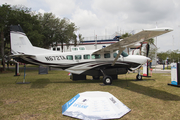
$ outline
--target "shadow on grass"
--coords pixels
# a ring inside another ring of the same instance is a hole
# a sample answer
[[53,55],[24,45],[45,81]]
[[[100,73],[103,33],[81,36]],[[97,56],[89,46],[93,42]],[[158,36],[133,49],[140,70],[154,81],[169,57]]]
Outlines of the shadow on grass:
[[60,81],[50,82],[53,83],[70,83],[74,84],[81,83],[102,83],[104,81],[100,80],[94,80],[86,79],[88,80],[84,80],[70,81]]
[[[125,89],[138,93],[149,96],[150,97],[151,97],[163,100],[170,101],[180,101],[180,96],[175,95],[167,92],[165,91],[159,90],[151,87],[154,87],[152,86],[144,86],[133,83],[133,82],[137,80],[122,80],[124,81],[119,81],[113,84],[116,86],[124,89]],[[142,81],[147,81],[148,79],[144,80]],[[152,80],[154,79],[150,79],[148,80]]]
[[51,82],[49,81],[51,80],[47,79],[43,78],[45,79],[38,79],[34,82],[32,82],[31,87],[32,88],[43,88],[49,84]]
[[63,83],[61,84],[66,83],[74,84],[81,83],[82,85],[82,83],[86,84],[87,83],[102,83],[102,81],[100,80],[89,80],[91,79],[84,80],[70,81],[53,81],[53,82],[48,79],[42,78],[44,79],[38,79],[34,82],[31,83],[31,88],[43,88],[49,84],[54,83]]

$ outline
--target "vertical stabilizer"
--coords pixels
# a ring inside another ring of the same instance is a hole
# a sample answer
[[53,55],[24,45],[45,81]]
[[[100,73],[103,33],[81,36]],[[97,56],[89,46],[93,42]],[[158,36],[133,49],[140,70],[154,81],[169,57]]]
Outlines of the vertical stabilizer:
[[21,27],[22,26],[17,25],[15,26],[11,26],[10,31],[11,47],[11,51],[14,55],[23,54],[32,54],[33,52],[33,47],[31,43]]

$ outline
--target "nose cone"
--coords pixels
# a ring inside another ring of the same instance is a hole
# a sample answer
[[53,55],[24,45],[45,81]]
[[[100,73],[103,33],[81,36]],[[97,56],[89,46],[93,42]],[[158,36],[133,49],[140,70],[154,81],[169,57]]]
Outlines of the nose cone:
[[149,58],[144,56],[138,55],[129,55],[128,57],[124,57],[124,61],[135,62],[133,63],[143,64],[152,59]]
[[148,57],[146,57],[148,61],[152,60]]
[[142,59],[141,64],[147,63],[145,62],[152,60],[148,57],[142,56],[141,59]]

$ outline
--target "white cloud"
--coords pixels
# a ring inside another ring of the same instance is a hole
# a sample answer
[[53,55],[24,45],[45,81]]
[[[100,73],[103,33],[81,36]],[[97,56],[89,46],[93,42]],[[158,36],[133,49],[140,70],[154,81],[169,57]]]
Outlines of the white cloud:
[[71,16],[73,11],[74,11],[76,4],[75,6],[75,1],[73,0],[45,0],[44,3],[45,1],[48,5],[50,9],[50,13],[51,11],[52,13],[57,15],[60,16],[65,17],[69,17]]
[[[77,25],[75,26],[80,27],[80,31],[82,31],[84,33],[83,36],[85,35],[85,36],[89,34],[90,35],[94,34],[94,32],[93,31],[98,28],[100,28],[104,25],[101,23],[103,23],[98,17],[98,16],[90,11],[86,10],[83,10],[79,8],[73,13],[72,17],[72,21]],[[91,30],[91,34],[90,32]]]
[[44,14],[46,11],[42,9],[39,9],[38,12]]
[[[95,32],[98,36],[102,36],[106,34],[111,36],[114,32],[119,31],[124,32],[122,31],[128,32],[132,30],[138,31],[147,28],[154,28],[157,22],[158,27],[170,27],[174,28],[174,31],[165,35],[158,37],[158,47],[160,47],[160,52],[161,50],[165,51],[171,49],[179,49],[180,47],[179,43],[180,37],[179,32],[180,34],[180,27],[178,27],[180,24],[180,17],[179,13],[180,9],[180,0],[153,0],[149,1],[141,0],[85,0],[87,1],[79,0],[1,0],[0,3],[2,4],[7,3],[13,5],[24,5],[42,13],[45,12],[51,12],[57,16],[61,18],[65,17],[70,19],[80,30],[79,32],[85,37],[94,35]],[[173,47],[172,40],[172,34],[174,37],[174,45]]]
[[80,26],[84,29],[90,29],[94,27],[100,27],[102,25],[100,20],[98,19],[97,15],[91,12],[91,11],[79,9],[72,15],[72,20],[76,22],[75,23],[79,26]]
[[9,4],[12,5],[28,5],[27,0],[1,0],[0,3],[1,4],[5,4],[6,2],[9,6]]

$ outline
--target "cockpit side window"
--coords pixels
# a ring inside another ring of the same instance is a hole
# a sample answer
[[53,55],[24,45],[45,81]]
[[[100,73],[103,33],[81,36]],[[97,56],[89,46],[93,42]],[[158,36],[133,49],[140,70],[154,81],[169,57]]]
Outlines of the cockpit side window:
[[129,55],[127,53],[123,51],[121,54],[123,57],[127,57]]
[[115,59],[117,55],[116,51],[114,54],[113,52],[113,56]]

